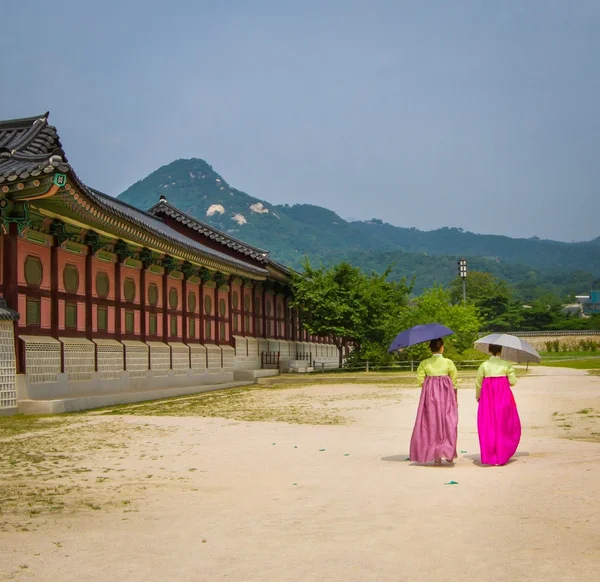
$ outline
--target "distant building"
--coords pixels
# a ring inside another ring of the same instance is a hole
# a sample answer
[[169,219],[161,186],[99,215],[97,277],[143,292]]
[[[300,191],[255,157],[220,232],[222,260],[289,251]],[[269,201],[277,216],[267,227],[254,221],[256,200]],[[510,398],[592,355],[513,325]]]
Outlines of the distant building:
[[588,316],[598,314],[600,314],[600,290],[591,290],[589,296],[582,296],[577,298],[581,300],[582,310],[584,315]]
[[578,302],[566,305],[562,307],[562,312],[568,315],[582,317],[583,313],[582,304]]
[[[331,338],[310,336],[292,303],[291,270],[271,259],[269,253],[230,236],[178,210],[164,198],[146,213],[85,185],[68,162],[55,127],[48,124],[47,115],[0,122],[0,415],[18,412],[58,412],[200,392],[204,387],[252,382],[301,360],[322,365],[339,361],[339,353]],[[223,206],[215,204],[216,212],[224,213]]]
[[577,303],[581,305],[582,312],[582,316],[586,317],[591,315],[600,314],[600,291],[596,290],[592,290],[589,295],[577,295],[575,298]]

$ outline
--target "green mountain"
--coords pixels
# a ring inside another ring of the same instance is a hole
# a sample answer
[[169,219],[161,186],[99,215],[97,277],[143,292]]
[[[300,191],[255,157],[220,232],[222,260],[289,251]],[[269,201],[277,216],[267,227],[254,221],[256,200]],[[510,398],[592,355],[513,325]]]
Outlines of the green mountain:
[[152,207],[162,194],[175,206],[195,217],[256,246],[270,250],[273,258],[296,268],[304,255],[309,255],[314,262],[330,263],[346,259],[366,269],[381,271],[391,264],[396,277],[415,277],[415,292],[439,282],[446,283],[456,276],[456,260],[461,256],[468,258],[469,268],[491,272],[511,282],[525,300],[548,291],[563,295],[585,292],[600,282],[600,237],[588,242],[568,243],[536,239],[515,239],[503,236],[474,234],[457,228],[444,228],[428,231],[393,226],[378,219],[348,222],[326,208],[308,204],[274,205],[234,188],[205,161],[198,159],[180,159],[160,168],[122,193],[119,198],[142,209]]

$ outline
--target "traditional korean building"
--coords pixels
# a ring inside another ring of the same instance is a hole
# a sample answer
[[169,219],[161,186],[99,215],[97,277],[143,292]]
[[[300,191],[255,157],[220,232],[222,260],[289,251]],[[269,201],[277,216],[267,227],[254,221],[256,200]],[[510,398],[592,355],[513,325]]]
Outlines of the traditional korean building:
[[68,161],[56,131],[44,116],[0,122],[0,347],[2,372],[0,383],[0,413],[25,412],[56,412],[151,399],[252,382],[262,375],[278,373],[299,361],[332,365],[338,361],[337,348],[322,338],[308,337],[290,304],[289,269],[272,260],[268,252],[240,241],[178,210],[163,197],[146,213],[83,184]]

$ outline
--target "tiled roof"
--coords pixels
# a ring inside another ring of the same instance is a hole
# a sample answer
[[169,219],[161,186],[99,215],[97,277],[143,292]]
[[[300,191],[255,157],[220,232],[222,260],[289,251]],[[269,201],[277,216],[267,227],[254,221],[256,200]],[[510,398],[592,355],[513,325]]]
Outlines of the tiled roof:
[[276,269],[281,271],[288,275],[292,272],[289,268],[284,265],[273,260],[270,256],[270,252],[253,246],[214,228],[198,219],[193,217],[169,204],[165,198],[162,196],[160,201],[147,212],[157,216],[161,214],[171,217],[195,231],[207,236],[211,239],[222,244],[227,247],[244,254],[262,263],[270,265]]
[[103,210],[109,214],[120,218],[156,236],[198,255],[240,268],[248,272],[267,276],[267,270],[221,252],[214,250],[179,233],[162,222],[159,218],[86,186],[78,177],[68,162],[61,144],[55,127],[48,124],[48,113],[41,116],[0,122],[0,182],[11,182],[54,172],[68,173],[81,191]]
[[95,203],[111,215],[115,215],[171,242],[184,247],[192,252],[233,265],[258,274],[267,275],[266,269],[252,265],[241,260],[212,249],[181,234],[167,225],[156,217],[119,200],[95,190],[87,188],[87,192]]
[[193,230],[225,246],[250,257],[260,262],[268,262],[269,252],[259,248],[250,245],[214,228],[207,224],[191,216],[169,204],[163,196],[159,202],[147,212],[156,216],[163,214],[169,216]]
[[40,116],[0,122],[0,183],[35,177],[45,173],[60,172],[68,172],[69,166],[55,128],[49,125],[47,121],[48,113]]
[[0,321],[17,321],[20,317],[18,312],[12,309],[8,308],[5,299],[2,297],[0,297]]

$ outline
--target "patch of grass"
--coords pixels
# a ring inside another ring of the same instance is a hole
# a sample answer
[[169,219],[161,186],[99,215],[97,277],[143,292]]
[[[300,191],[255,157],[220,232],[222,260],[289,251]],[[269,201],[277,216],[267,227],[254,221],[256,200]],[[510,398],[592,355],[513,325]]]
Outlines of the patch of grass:
[[[80,510],[85,506],[108,506],[116,496],[120,486],[105,476],[97,476],[93,497],[84,491],[91,488],[83,474],[92,471],[83,464],[93,463],[93,456],[98,452],[110,451],[114,454],[121,449],[127,449],[130,441],[139,435],[134,426],[107,418],[100,421],[80,416],[74,423],[70,416],[59,418],[53,417],[50,422],[41,417],[8,417],[0,420],[12,422],[5,424],[4,437],[0,439],[0,531],[5,531],[25,515],[30,519],[42,518],[45,514]],[[170,432],[168,428],[150,427],[147,431]],[[50,426],[60,429],[48,432]]]
[[600,370],[600,357],[596,358],[574,359],[570,360],[566,359],[560,360],[542,360],[541,365],[553,367],[562,367],[574,369],[591,370]]
[[263,386],[233,389],[205,393],[190,397],[183,397],[137,405],[127,405],[103,413],[111,415],[165,416],[190,416],[217,417],[243,421],[268,421],[287,422],[293,424],[343,424],[346,420],[332,410],[317,410],[310,400],[306,401],[306,396],[299,397],[282,395],[278,398],[272,398],[273,391],[280,391],[290,388],[295,389],[301,387],[297,385],[285,386],[279,385],[275,387]]
[[[342,415],[343,409],[352,411],[351,401],[369,399],[399,399],[398,382],[395,378],[389,382],[379,380],[373,383],[373,391],[365,393],[320,394],[317,390],[312,395],[309,390],[299,394],[291,391],[318,386],[315,382],[269,385],[262,385],[215,391],[191,396],[179,397],[163,400],[115,407],[104,411],[103,415],[170,416],[186,416],[217,417],[243,421],[284,422],[292,424],[331,425],[349,424],[353,420]],[[325,384],[350,384],[346,380],[335,378]],[[370,384],[362,379],[356,385]],[[416,386],[414,378],[405,379]],[[348,401],[348,405],[344,406],[344,401]],[[331,407],[334,402],[338,407]]]
[[600,357],[600,351],[573,351],[557,352],[539,351],[539,353],[542,358],[553,359],[586,358],[593,357]]
[[54,415],[26,415],[18,414],[12,416],[0,417],[0,439],[33,432],[36,432],[40,430],[56,428],[68,422],[67,417]]

